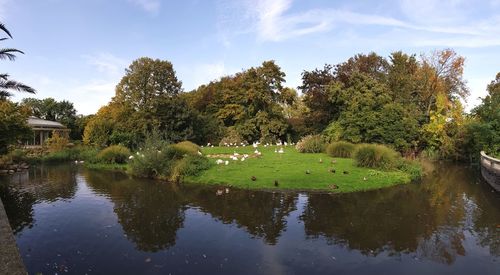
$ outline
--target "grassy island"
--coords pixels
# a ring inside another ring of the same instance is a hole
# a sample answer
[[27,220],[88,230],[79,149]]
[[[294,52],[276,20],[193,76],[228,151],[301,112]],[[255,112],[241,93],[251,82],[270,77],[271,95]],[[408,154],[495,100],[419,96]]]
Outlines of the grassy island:
[[[228,161],[227,165],[223,163],[213,166],[199,175],[185,178],[185,182],[202,184],[227,185],[240,188],[263,189],[308,190],[327,190],[333,192],[350,192],[382,188],[411,182],[411,177],[408,173],[401,171],[381,171],[356,166],[353,159],[343,158],[333,158],[323,153],[300,153],[292,146],[283,146],[283,153],[276,152],[282,147],[274,146],[259,146],[257,149],[262,155],[255,154],[256,149],[250,146],[236,148],[232,147],[206,147],[201,150],[206,155],[215,163],[218,159]],[[230,158],[235,152],[240,155],[237,161]],[[240,158],[245,154],[249,155],[243,162]],[[275,187],[275,181],[279,183]]]

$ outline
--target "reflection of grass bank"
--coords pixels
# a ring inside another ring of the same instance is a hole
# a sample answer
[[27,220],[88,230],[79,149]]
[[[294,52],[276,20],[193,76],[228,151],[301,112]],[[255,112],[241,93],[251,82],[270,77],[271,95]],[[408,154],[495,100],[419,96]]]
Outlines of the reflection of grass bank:
[[115,163],[111,164],[105,163],[85,163],[84,165],[85,167],[90,169],[107,170],[121,170],[125,171],[127,170],[128,164],[121,164]]
[[[255,149],[251,146],[236,148],[221,147],[204,148],[203,153],[207,155],[219,155],[211,161],[214,161],[219,158],[230,161],[228,165],[224,164],[213,166],[196,177],[186,177],[185,182],[207,184],[223,184],[242,188],[263,189],[327,190],[335,192],[349,192],[381,188],[411,182],[410,174],[400,171],[382,171],[354,166],[353,159],[341,158],[335,158],[335,163],[331,163],[334,158],[322,153],[306,154],[297,152],[293,147],[284,147],[284,153],[275,153],[276,146],[267,147],[259,146],[258,150],[263,154],[259,157],[252,157]],[[239,160],[235,161],[225,157],[235,152],[241,155],[246,154],[252,156],[243,161]],[[278,187],[275,186],[275,181],[278,181]],[[255,176],[255,182],[251,178]]]

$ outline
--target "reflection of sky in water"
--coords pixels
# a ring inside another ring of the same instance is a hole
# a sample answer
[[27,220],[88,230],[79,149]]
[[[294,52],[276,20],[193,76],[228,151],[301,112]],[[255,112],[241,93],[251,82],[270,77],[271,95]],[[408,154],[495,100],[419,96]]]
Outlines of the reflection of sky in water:
[[311,193],[274,193],[231,189],[228,194],[216,196],[216,187],[185,186],[174,188],[167,184],[145,180],[134,180],[123,174],[85,170],[74,166],[37,167],[28,173],[13,177],[8,185],[0,184],[0,191],[13,228],[17,229],[16,239],[25,263],[30,273],[70,272],[80,274],[163,274],[212,273],[235,274],[315,274],[334,273],[437,274],[441,273],[464,274],[500,274],[500,234],[500,197],[483,184],[477,184],[477,174],[464,167],[448,165],[438,168],[431,178],[422,183],[362,193],[337,195]]

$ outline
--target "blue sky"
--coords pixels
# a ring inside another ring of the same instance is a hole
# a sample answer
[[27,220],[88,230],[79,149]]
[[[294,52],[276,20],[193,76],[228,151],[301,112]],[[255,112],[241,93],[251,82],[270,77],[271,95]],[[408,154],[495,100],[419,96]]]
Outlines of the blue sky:
[[[466,58],[465,76],[472,91],[467,103],[468,108],[478,103],[477,98],[486,94],[485,87],[500,69],[500,0],[469,1],[465,0],[340,1],[302,0],[195,0],[173,1],[151,0],[0,0],[0,19],[10,30],[15,39],[1,42],[3,47],[15,47],[26,52],[14,62],[0,61],[0,72],[8,72],[12,78],[37,88],[37,98],[51,97],[72,101],[80,114],[94,113],[114,96],[114,88],[132,60],[142,56],[171,60],[186,92],[223,75],[232,74],[270,59],[276,60],[286,74],[286,85],[295,88],[301,83],[301,71],[321,67],[326,63],[337,64],[358,53],[376,52],[384,57],[397,50],[419,55],[437,49],[452,48]],[[20,100],[24,95],[18,94],[13,100]]]

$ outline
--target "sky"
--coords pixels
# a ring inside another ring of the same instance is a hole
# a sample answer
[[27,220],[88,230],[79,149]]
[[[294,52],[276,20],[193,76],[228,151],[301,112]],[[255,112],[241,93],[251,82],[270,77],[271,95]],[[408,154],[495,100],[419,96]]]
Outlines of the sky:
[[[295,88],[301,84],[301,73],[327,64],[337,64],[356,54],[374,52],[386,57],[392,52],[401,50],[418,56],[437,50],[452,48],[466,59],[464,75],[472,92],[465,104],[467,111],[480,102],[479,97],[486,96],[486,86],[500,70],[500,0],[403,0],[399,1],[381,0],[336,1],[330,0],[191,0],[176,1],[155,0],[0,0],[0,22],[4,23],[13,35],[13,40],[0,41],[2,48],[12,47],[25,51],[15,62],[1,60],[0,72],[10,74],[12,79],[28,84],[37,90],[36,98],[52,98],[73,102],[79,114],[92,114],[108,102],[114,94],[114,88],[124,74],[125,68],[135,59],[145,56],[171,61],[178,77],[182,82],[184,91],[190,91],[200,85],[260,64],[266,60],[275,60],[286,74],[286,86]],[[18,101],[31,95],[17,93],[13,100]]]

